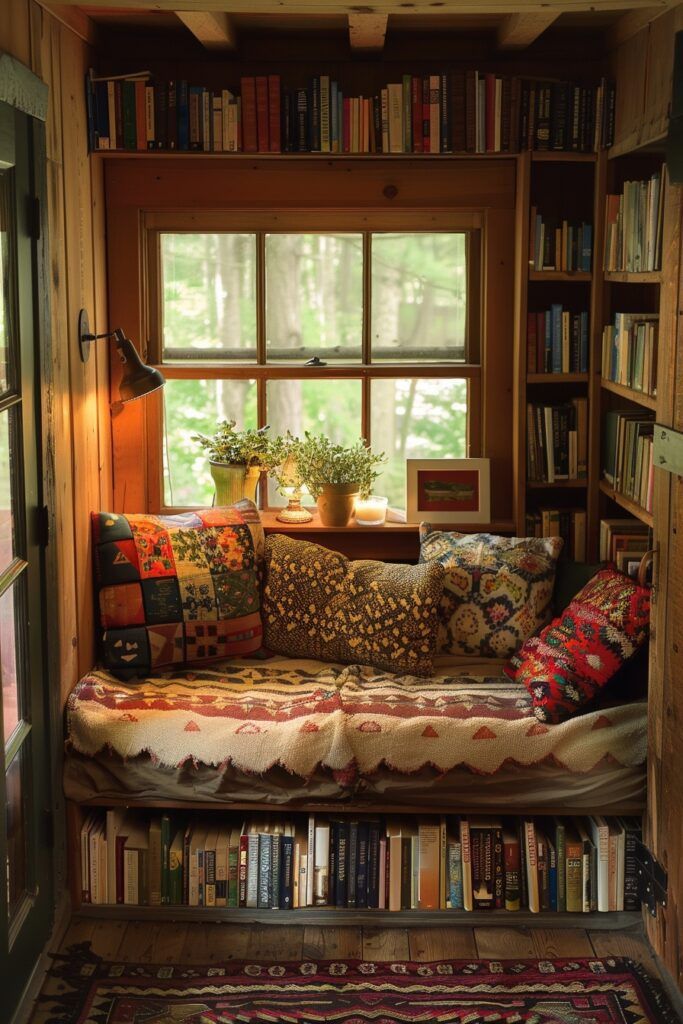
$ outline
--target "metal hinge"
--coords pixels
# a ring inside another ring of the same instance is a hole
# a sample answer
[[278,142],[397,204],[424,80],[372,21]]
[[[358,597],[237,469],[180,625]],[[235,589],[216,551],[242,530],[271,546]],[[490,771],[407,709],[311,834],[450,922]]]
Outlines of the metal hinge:
[[635,851],[638,891],[639,900],[645,906],[652,917],[656,917],[658,904],[665,909],[667,905],[668,877],[667,873],[654,857],[648,849],[640,840],[636,840]]
[[29,196],[27,206],[28,231],[30,237],[36,241],[40,240],[41,234],[41,204],[38,196]]

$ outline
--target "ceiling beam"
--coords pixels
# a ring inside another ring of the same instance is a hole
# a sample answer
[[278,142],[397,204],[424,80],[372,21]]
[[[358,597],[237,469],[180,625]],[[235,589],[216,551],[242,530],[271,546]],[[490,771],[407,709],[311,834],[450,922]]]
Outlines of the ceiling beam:
[[348,14],[349,41],[353,51],[381,51],[384,46],[388,20],[388,14],[364,13]]
[[508,50],[525,48],[532,44],[559,16],[560,12],[553,8],[533,13],[518,13],[505,16],[498,26],[497,35],[497,44],[499,49]]
[[234,50],[236,46],[236,37],[233,25],[227,13],[219,11],[205,11],[190,10],[174,12],[178,18],[207,50]]
[[[620,11],[657,6],[666,10],[679,0],[598,0],[546,0],[437,0],[385,0],[372,0],[371,11],[361,9],[361,13],[392,14],[390,13],[432,15],[437,19],[439,15],[536,13],[551,10],[557,13],[595,11]],[[290,14],[294,15],[339,14],[348,15],[358,12],[358,0],[268,0],[115,0],[116,9],[164,10],[169,11],[210,11],[249,14]],[[88,9],[112,8],[112,0],[88,0]],[[67,6],[83,5],[83,0],[61,0]]]

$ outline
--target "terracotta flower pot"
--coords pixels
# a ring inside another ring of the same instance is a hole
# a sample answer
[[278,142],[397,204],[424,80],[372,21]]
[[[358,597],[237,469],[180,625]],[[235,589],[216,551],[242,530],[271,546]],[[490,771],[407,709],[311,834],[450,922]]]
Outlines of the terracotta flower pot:
[[356,482],[348,484],[326,484],[317,500],[317,505],[321,522],[324,526],[335,527],[342,527],[347,526],[354,510],[355,502],[359,494],[359,486]]
[[210,471],[215,484],[216,500],[216,506],[227,506],[245,498],[255,502],[256,498],[256,490],[261,470],[257,465],[248,467],[242,464],[231,464],[219,463],[210,461]]

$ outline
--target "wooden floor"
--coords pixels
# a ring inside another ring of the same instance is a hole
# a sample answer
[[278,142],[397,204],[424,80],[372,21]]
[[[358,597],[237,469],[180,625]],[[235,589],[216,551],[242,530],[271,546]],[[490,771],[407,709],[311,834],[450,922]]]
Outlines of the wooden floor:
[[648,946],[639,930],[618,932],[572,929],[553,929],[490,927],[467,928],[458,926],[447,927],[378,929],[366,927],[244,926],[221,923],[163,923],[84,919],[76,918],[71,922],[61,946],[63,952],[75,943],[90,942],[94,952],[106,960],[129,962],[209,964],[231,959],[292,960],[311,958],[334,958],[426,961],[453,958],[529,958],[626,956],[639,961],[656,977],[658,972]]

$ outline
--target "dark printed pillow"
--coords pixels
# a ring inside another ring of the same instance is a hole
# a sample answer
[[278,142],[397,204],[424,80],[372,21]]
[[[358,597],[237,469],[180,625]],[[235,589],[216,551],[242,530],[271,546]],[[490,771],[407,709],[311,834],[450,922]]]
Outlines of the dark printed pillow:
[[487,534],[463,534],[436,530],[423,522],[420,526],[420,562],[439,561],[445,568],[444,589],[440,604],[437,653],[502,658],[510,657],[524,641],[549,621],[556,565],[563,543],[560,538],[525,538],[503,537]]
[[392,672],[428,675],[432,672],[437,622],[437,609],[443,586],[443,570],[439,564],[408,566],[365,560],[351,561],[344,556],[313,543],[294,540],[278,534],[267,537],[266,546],[263,615],[266,647],[283,655],[335,662],[364,664]]
[[98,598],[104,666],[124,679],[173,665],[205,662],[231,656],[251,654],[260,648],[262,637],[259,588],[264,543],[262,526],[254,504],[244,500],[230,507],[209,509],[169,516],[92,513],[93,556]]
[[560,615],[537,636],[527,641],[505,670],[510,679],[523,683],[532,697],[535,717],[544,722],[557,723],[570,717],[591,702],[611,679],[647,641],[649,631],[650,591],[614,568],[608,567],[598,572],[583,588]]

